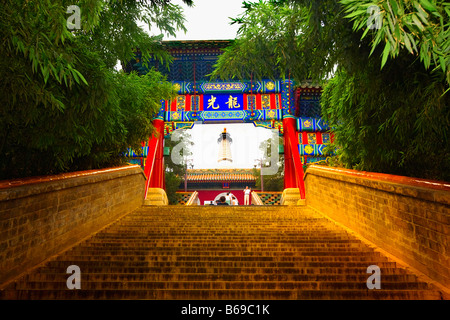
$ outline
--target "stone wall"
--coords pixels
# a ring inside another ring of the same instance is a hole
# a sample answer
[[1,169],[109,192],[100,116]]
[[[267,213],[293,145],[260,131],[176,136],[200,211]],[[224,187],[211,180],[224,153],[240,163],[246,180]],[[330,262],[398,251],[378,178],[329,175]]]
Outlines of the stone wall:
[[0,285],[63,250],[67,248],[120,217],[143,205],[145,189],[145,176],[142,169],[138,165],[99,170],[94,170],[58,175],[18,180],[0,181]]
[[306,170],[305,179],[307,204],[330,218],[354,231],[377,246],[446,287],[450,289],[450,261],[449,257],[450,215],[450,183],[431,181],[384,174],[380,174],[312,165]]

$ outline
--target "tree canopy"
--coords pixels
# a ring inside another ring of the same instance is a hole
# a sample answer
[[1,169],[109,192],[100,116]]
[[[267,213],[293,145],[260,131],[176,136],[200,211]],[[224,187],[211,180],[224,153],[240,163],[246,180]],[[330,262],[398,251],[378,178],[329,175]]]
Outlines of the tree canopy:
[[[29,1],[5,0],[0,11],[0,89],[2,93],[0,99],[0,178],[8,178],[56,173],[67,171],[104,167],[121,163],[124,159],[121,155],[130,146],[138,149],[140,141],[146,140],[153,130],[151,120],[160,107],[160,100],[170,98],[174,93],[172,87],[158,72],[151,70],[145,76],[129,75],[115,69],[118,61],[127,61],[134,57],[134,50],[138,47],[142,51],[144,62],[153,57],[166,63],[170,62],[170,56],[162,50],[160,42],[163,37],[160,33],[174,34],[176,30],[183,29],[184,18],[180,8],[166,0],[138,1],[127,0]],[[142,23],[152,24],[152,31],[156,29],[157,35],[149,35],[143,28]],[[74,11],[70,10],[75,4],[80,10],[78,16],[73,17]],[[79,28],[72,28],[75,17],[79,19]]]
[[215,69],[211,75],[215,78],[243,78],[248,79],[252,76],[258,78],[288,77],[290,73],[294,79],[325,79],[334,70],[335,66],[344,55],[349,40],[345,38],[353,36],[351,30],[345,27],[342,16],[336,13],[341,9],[338,2],[330,0],[324,1],[298,1],[278,0],[262,1],[258,2],[244,2],[245,11],[239,17],[232,19],[232,23],[237,23],[240,27],[235,41],[219,58]]
[[450,2],[422,0],[408,1],[387,0],[377,1],[341,0],[345,11],[349,13],[346,17],[353,21],[353,30],[358,31],[363,30],[362,38],[372,32],[371,53],[379,46],[384,46],[381,65],[383,67],[389,56],[393,58],[397,57],[405,50],[414,56],[418,56],[426,69],[439,67],[446,76],[447,85],[450,83]]
[[449,98],[449,3],[437,0],[380,0],[376,1],[330,0],[317,1],[307,0],[261,0],[257,2],[244,2],[245,12],[232,21],[241,25],[236,40],[219,59],[212,76],[217,78],[290,77],[300,83],[307,79],[315,81],[323,86],[324,90],[321,100],[322,116],[329,121],[336,138],[330,149],[336,150],[337,154],[333,162],[340,166],[365,170],[444,180],[450,180],[450,149],[448,137],[450,103]]

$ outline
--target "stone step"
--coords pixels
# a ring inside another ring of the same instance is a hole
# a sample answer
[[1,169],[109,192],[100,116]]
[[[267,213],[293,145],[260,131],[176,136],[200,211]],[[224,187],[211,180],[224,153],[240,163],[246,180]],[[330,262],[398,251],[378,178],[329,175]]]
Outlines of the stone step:
[[125,237],[123,238],[119,237],[104,239],[106,238],[100,238],[92,239],[90,243],[94,245],[105,243],[106,244],[112,244],[116,243],[120,244],[135,243],[150,244],[156,242],[183,242],[187,241],[197,243],[224,242],[237,242],[244,243],[249,241],[249,240],[261,242],[280,243],[296,243],[308,245],[309,244],[323,243],[330,244],[352,244],[354,243],[361,244],[361,241],[354,239],[302,239],[294,236],[272,237],[255,237],[244,235],[242,236],[238,235],[228,236],[220,234],[212,235],[208,237],[199,237],[193,236],[189,237],[185,236],[180,237],[176,236],[166,237],[160,237],[156,236],[152,237],[143,237],[139,238]]
[[[197,234],[202,235],[206,234],[211,235],[215,234],[228,235],[238,235],[261,236],[263,237],[268,235],[272,236],[285,235],[291,235],[319,237],[323,236],[336,237],[346,236],[350,239],[348,235],[341,232],[332,233],[325,230],[318,230],[312,229],[306,230],[300,227],[294,228],[282,228],[282,226],[275,226],[269,227],[261,225],[262,226],[250,226],[230,228],[229,225],[226,227],[215,224],[214,226],[198,225],[199,226],[191,225],[187,227],[172,228],[154,225],[150,228],[135,230],[132,228],[120,232],[125,235],[145,234],[156,235],[160,234],[163,235],[188,235]],[[113,234],[118,232],[116,229],[108,231]],[[156,227],[160,230],[155,231]]]
[[146,248],[150,249],[159,248],[175,248],[179,247],[184,248],[200,248],[207,249],[211,248],[216,250],[222,248],[243,248],[247,249],[252,248],[263,248],[272,250],[276,250],[284,248],[294,248],[300,250],[320,249],[324,248],[332,250],[339,249],[354,249],[365,248],[365,245],[357,242],[351,243],[301,243],[293,241],[277,242],[278,243],[269,242],[265,243],[261,242],[237,241],[213,241],[215,242],[207,241],[203,242],[195,241],[185,241],[181,242],[177,241],[170,242],[160,241],[151,241],[145,242],[141,241],[133,242],[128,241],[123,243],[115,243],[93,242],[91,247],[97,249],[121,250],[123,249]]
[[240,248],[240,251],[233,248],[223,248],[213,251],[203,250],[199,248],[160,248],[156,247],[148,248],[100,248],[102,249],[80,246],[66,252],[69,255],[87,255],[112,256],[125,255],[148,256],[154,255],[163,256],[171,255],[178,256],[194,255],[199,256],[281,256],[285,257],[300,256],[362,256],[380,256],[380,253],[375,251],[365,251],[349,248],[336,248],[332,250],[329,248],[302,248],[304,249],[286,247],[275,250],[246,250],[249,248]]
[[129,255],[101,256],[101,255],[92,256],[80,255],[70,255],[70,257],[62,256],[56,257],[54,261],[64,261],[67,263],[77,262],[82,263],[86,261],[146,261],[151,262],[186,261],[267,261],[290,262],[300,261],[313,262],[360,262],[373,263],[381,261],[389,261],[385,257],[378,255],[362,256],[364,255],[352,256],[204,256],[194,255],[188,256],[184,255],[156,256],[141,255],[143,256]]
[[[185,269],[194,268],[202,269],[203,268],[219,268],[223,269],[236,268],[263,268],[280,269],[280,272],[285,269],[294,268],[328,267],[337,268],[366,268],[376,262],[379,268],[396,268],[396,262],[383,262],[371,261],[370,263],[364,262],[345,262],[325,261],[321,262],[311,261],[280,262],[276,261],[179,261],[159,262],[137,261],[76,261],[76,263],[84,272],[89,272],[89,270],[101,268],[152,268],[150,269],[160,268],[163,270],[177,268]],[[70,265],[75,263],[74,261],[52,261],[47,264],[46,269],[66,268]]]
[[[240,223],[245,223],[245,225],[238,225],[231,227],[230,223],[222,224],[215,222],[210,225],[200,222],[196,224],[190,222],[187,226],[179,225],[160,225],[152,221],[139,223],[139,227],[132,227],[128,225],[117,226],[116,228],[104,231],[115,233],[122,227],[124,233],[132,233],[139,232],[143,233],[147,232],[162,233],[183,233],[200,232],[198,233],[213,232],[226,234],[229,233],[246,233],[259,235],[260,234],[267,234],[273,232],[278,232],[279,234],[288,233],[296,233],[308,235],[323,234],[328,234],[329,236],[342,235],[346,234],[333,229],[332,230],[312,228],[309,224],[303,226],[294,221],[286,224],[290,224],[286,226],[279,224],[267,225],[270,221],[252,225],[241,221]],[[143,229],[142,225],[149,225]],[[291,225],[295,223],[295,228]]]
[[[219,274],[217,273],[186,273],[182,274],[168,273],[117,273],[113,274],[109,273],[92,273],[82,274],[82,281],[117,281],[121,282],[150,281],[280,281],[284,282],[291,281],[333,281],[340,282],[344,281],[363,282],[365,283],[370,275],[363,270],[358,269],[358,273],[350,272],[349,269],[343,269],[349,273],[336,272],[332,273],[321,272],[320,268],[312,273],[307,272],[300,274],[248,274],[226,273]],[[21,282],[26,283],[32,281],[45,281],[43,282],[57,281],[65,283],[69,276],[66,272],[60,273],[35,273],[29,274],[20,280],[11,284],[12,288],[17,283]],[[382,280],[390,282],[407,282],[418,281],[418,276],[399,271],[399,269],[390,269],[388,274],[384,269],[382,275]]]
[[[362,252],[357,248],[328,248],[324,247],[308,248],[298,248],[289,246],[273,248],[267,250],[263,247],[210,247],[206,250],[198,247],[178,247],[154,247],[150,248],[144,247],[116,248],[110,248],[106,247],[102,248],[81,248],[71,251],[72,254],[101,255],[122,255],[126,254],[139,255],[204,255],[212,256],[221,255],[255,255],[300,256],[315,256],[358,255]],[[373,252],[366,252],[370,255]]]
[[[144,207],[122,218],[106,228],[24,276],[10,283],[0,294],[1,299],[158,299],[208,300],[337,299],[413,299],[420,300],[441,298],[441,294],[431,288],[416,276],[373,248],[368,246],[348,232],[307,207],[234,207],[230,208],[190,207]],[[66,282],[70,275],[65,272],[70,265],[79,265],[81,273],[81,290],[68,290]],[[372,274],[366,271],[371,264],[381,268],[381,289],[368,290],[366,282]]]
[[[266,261],[271,257],[273,261],[278,261],[283,258],[286,261],[306,261],[306,259],[319,260],[336,260],[342,258],[355,259],[359,258],[370,259],[377,261],[382,260],[387,261],[381,253],[376,251],[363,251],[350,247],[318,247],[302,248],[286,246],[281,246],[272,248],[260,247],[233,247],[229,246],[209,247],[206,248],[198,247],[176,246],[162,247],[155,246],[151,248],[135,248],[131,247],[117,248],[81,248],[70,252],[71,261],[72,257],[95,256],[102,260],[111,261],[113,257],[128,257],[132,256],[137,257],[142,261],[146,257],[153,261],[156,257],[160,257],[165,261],[186,261],[186,257],[196,257],[197,261],[208,259],[217,258],[216,260],[224,261],[221,257],[228,257],[227,259],[234,257],[251,258],[255,261],[262,257]],[[58,260],[64,259],[62,255]],[[210,247],[214,249],[209,252]],[[173,260],[168,260],[170,256]]]
[[347,244],[360,244],[364,247],[368,247],[359,240],[351,239],[304,239],[292,236],[274,237],[267,236],[259,238],[245,235],[246,236],[232,235],[234,236],[214,235],[208,237],[202,236],[190,236],[192,237],[174,235],[169,237],[162,237],[154,236],[137,238],[139,237],[129,237],[123,238],[119,237],[111,238],[92,239],[87,246],[102,245],[113,245],[128,244],[132,245],[139,244],[147,244],[151,246],[155,243],[186,243],[184,242],[201,244],[208,243],[248,243],[249,241],[261,243],[266,243],[283,244],[281,243],[304,245],[306,246],[320,244],[340,245]]
[[[84,267],[80,266],[81,271],[83,274],[94,273],[112,273],[116,274],[121,273],[196,273],[200,274],[209,273],[231,273],[254,274],[304,274],[327,273],[334,273],[345,272],[350,274],[355,273],[363,273],[367,271],[368,265],[356,265],[358,266],[344,265],[341,264],[332,266],[318,265],[299,267],[216,267],[212,266],[196,267],[185,267],[181,266],[165,267],[137,267],[93,266]],[[60,273],[65,271],[69,265],[63,267],[57,268],[49,266],[34,272],[42,273]],[[393,274],[388,270],[395,269],[395,267],[387,267],[382,269],[385,274]]]
[[214,240],[219,236],[223,238],[232,240],[239,239],[265,240],[269,237],[273,240],[278,240],[293,239],[306,242],[319,241],[342,242],[344,241],[357,242],[359,241],[349,236],[330,236],[328,232],[321,235],[317,233],[308,236],[297,233],[299,232],[274,234],[268,232],[263,234],[247,232],[243,234],[233,233],[228,233],[212,234],[209,232],[198,233],[200,232],[179,233],[157,233],[145,232],[139,233],[135,232],[125,233],[109,233],[101,234],[95,237],[96,241],[108,241],[136,240],[136,241],[158,239],[165,240],[169,239],[206,240]]
[[[269,236],[295,236],[318,237],[326,236],[329,237],[346,237],[346,239],[351,239],[352,237],[346,234],[335,232],[337,233],[331,233],[326,231],[312,230],[301,230],[301,228],[293,229],[279,230],[281,229],[276,227],[270,228],[261,226],[260,228],[252,227],[228,228],[217,226],[213,227],[203,226],[193,226],[189,228],[180,228],[176,230],[171,230],[171,228],[166,228],[155,226],[160,229],[156,233],[153,228],[149,228],[146,230],[123,230],[122,235],[133,236],[138,234],[143,235],[157,236],[158,235],[168,236],[179,235],[204,235],[206,234],[210,236],[217,235],[229,235],[233,236],[238,235],[258,236],[262,237]],[[113,234],[117,232],[116,230],[109,231]]]
[[441,299],[441,295],[438,291],[428,290],[344,290],[70,290],[67,289],[63,290],[27,290],[5,291],[0,293],[2,299],[49,300],[80,300],[84,299],[103,300],[127,300],[131,299],[135,300],[139,299],[166,300],[317,300],[321,299],[342,300],[436,300]]
[[218,228],[219,226],[229,230],[233,227],[238,228],[250,228],[255,227],[263,229],[264,226],[270,229],[280,227],[282,231],[287,230],[295,230],[303,227],[306,232],[314,230],[321,231],[332,230],[336,232],[340,231],[345,233],[345,231],[332,225],[324,225],[325,219],[306,220],[295,217],[288,219],[273,218],[269,219],[263,216],[256,216],[250,219],[239,216],[234,218],[230,216],[219,219],[211,220],[206,217],[197,217],[186,220],[182,220],[175,216],[166,216],[161,219],[156,219],[153,217],[149,216],[145,219],[140,219],[136,217],[129,221],[124,220],[120,221],[113,225],[109,226],[104,230],[118,230],[118,228],[122,228],[140,230],[150,229],[155,226],[165,229],[175,229],[176,227],[187,228],[202,226],[209,228]]
[[[81,286],[81,290],[201,290],[302,290],[368,290],[366,281],[362,281],[358,282],[354,281],[287,281],[286,282],[280,281],[129,281],[125,282],[113,281],[89,281],[83,280]],[[68,290],[66,281],[30,281],[26,283],[22,282],[15,283],[15,290]],[[425,290],[429,289],[427,284],[414,281],[410,282],[400,281],[391,282],[384,280],[382,284],[382,289],[387,290]]]

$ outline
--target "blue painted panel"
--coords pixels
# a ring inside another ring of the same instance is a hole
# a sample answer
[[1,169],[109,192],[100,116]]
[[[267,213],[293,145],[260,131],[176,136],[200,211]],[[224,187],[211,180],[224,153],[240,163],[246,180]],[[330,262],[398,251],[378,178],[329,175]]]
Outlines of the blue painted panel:
[[203,111],[232,111],[243,110],[243,94],[205,94],[203,97]]

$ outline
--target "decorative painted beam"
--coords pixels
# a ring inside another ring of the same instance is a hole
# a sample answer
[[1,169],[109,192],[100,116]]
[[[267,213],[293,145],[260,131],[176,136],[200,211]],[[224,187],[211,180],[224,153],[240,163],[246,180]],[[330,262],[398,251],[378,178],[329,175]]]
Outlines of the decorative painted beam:
[[326,145],[320,144],[303,144],[298,146],[299,154],[303,156],[305,155],[312,156],[317,156],[324,155],[324,149]]
[[317,131],[326,131],[330,129],[327,122],[320,118],[304,118],[300,117],[302,118],[297,118],[297,131],[308,131],[312,132]]
[[221,121],[228,122],[233,121],[248,122],[261,121],[282,120],[283,116],[283,110],[269,109],[267,110],[246,110],[222,110],[200,111],[195,112],[191,111],[185,111],[165,112],[164,119],[167,122],[175,122],[191,123],[195,121],[209,122],[214,121]]
[[282,89],[282,81],[280,80],[272,81],[274,80],[262,80],[260,81],[224,81],[210,82],[200,81],[195,83],[195,93],[194,90],[194,82],[182,81],[174,81],[172,82],[179,95],[192,94],[207,94],[230,93],[280,93]]

